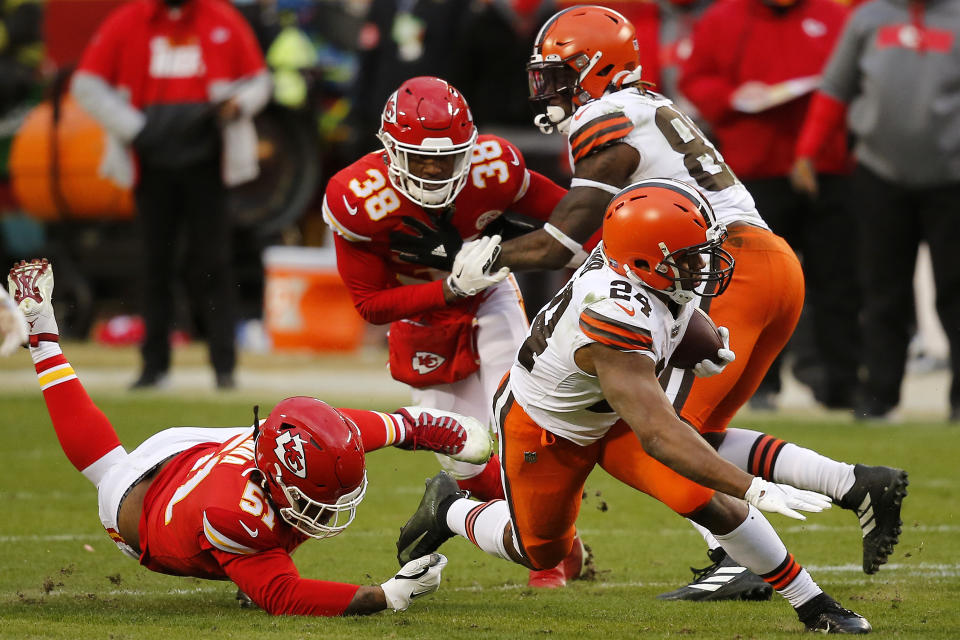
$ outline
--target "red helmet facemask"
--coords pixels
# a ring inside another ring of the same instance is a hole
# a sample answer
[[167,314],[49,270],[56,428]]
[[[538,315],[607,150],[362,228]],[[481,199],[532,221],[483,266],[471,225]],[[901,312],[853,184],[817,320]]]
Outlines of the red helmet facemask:
[[[389,160],[388,173],[391,184],[418,205],[427,208],[444,208],[450,205],[465,185],[470,170],[472,153],[478,134],[466,101],[456,89],[440,78],[424,76],[407,80],[388,98],[382,116],[382,124],[378,136],[384,146]],[[435,163],[444,167],[444,171],[436,175],[418,175],[411,167],[412,155],[415,162]]]
[[364,497],[367,484],[363,447],[359,428],[348,418],[320,400],[308,397],[292,397],[279,403],[259,428],[255,440],[255,465],[264,477],[264,486],[284,521],[306,535],[315,538],[324,538],[339,534],[353,521],[357,507]]

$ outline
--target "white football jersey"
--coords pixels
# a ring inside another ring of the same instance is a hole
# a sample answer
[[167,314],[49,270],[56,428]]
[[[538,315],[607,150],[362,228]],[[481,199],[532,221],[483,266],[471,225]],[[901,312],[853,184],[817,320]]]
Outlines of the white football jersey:
[[676,307],[676,318],[668,306],[649,290],[631,282],[607,266],[600,244],[566,285],[537,315],[518,353],[510,374],[510,388],[516,401],[544,429],[584,446],[600,439],[619,418],[605,400],[597,377],[584,372],[575,364],[574,355],[579,348],[596,342],[618,350],[640,352],[655,361],[657,374],[663,369],[683,335],[695,305],[689,304]]
[[690,118],[684,114],[667,98],[654,92],[630,88],[605,95],[578,108],[571,120],[569,136],[569,151],[571,166],[597,148],[615,142],[625,143],[635,148],[641,157],[638,166],[630,178],[630,183],[649,178],[673,178],[697,187],[708,199],[718,219],[725,224],[741,221],[769,229],[758,212],[752,196],[724,161],[720,153]]

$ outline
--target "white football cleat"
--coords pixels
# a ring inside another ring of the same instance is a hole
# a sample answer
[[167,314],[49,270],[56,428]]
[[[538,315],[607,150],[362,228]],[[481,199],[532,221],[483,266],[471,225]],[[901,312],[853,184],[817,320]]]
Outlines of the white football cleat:
[[487,463],[493,452],[493,441],[489,430],[477,419],[457,413],[428,408],[411,406],[399,409],[395,412],[403,417],[406,430],[406,439],[398,448],[413,450],[427,450],[448,456],[454,460],[476,464]]
[[27,321],[30,346],[36,346],[40,341],[59,342],[59,332],[52,304],[52,294],[54,286],[54,279],[52,266],[47,259],[18,262],[8,273],[8,285],[10,294]]

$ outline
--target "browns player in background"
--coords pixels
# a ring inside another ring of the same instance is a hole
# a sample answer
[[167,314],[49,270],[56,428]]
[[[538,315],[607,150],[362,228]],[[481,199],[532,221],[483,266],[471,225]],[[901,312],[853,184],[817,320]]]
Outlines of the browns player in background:
[[353,520],[367,488],[365,453],[390,445],[408,449],[432,431],[448,430],[448,442],[463,431],[482,436],[463,443],[458,455],[489,456],[491,441],[474,419],[412,406],[393,413],[333,408],[316,398],[296,397],[281,401],[263,422],[254,417],[253,426],[230,428],[179,427],[158,432],[128,454],[110,423],[88,395],[60,347],[58,327],[52,307],[53,269],[45,259],[18,263],[8,274],[10,294],[30,325],[28,343],[45,402],[62,449],[72,464],[97,488],[100,520],[119,549],[150,570],[173,575],[233,581],[250,599],[270,614],[334,616],[407,609],[413,596],[437,590],[446,559],[437,554],[402,568],[397,575],[376,587],[301,578],[289,554],[307,540],[341,534]]
[[[521,151],[502,137],[478,134],[465,98],[442,78],[422,76],[405,81],[386,101],[379,136],[385,148],[368,154],[332,177],[327,186],[323,204],[324,218],[333,230],[339,271],[362,318],[375,325],[389,324],[390,371],[393,378],[411,386],[414,402],[475,417],[493,429],[492,398],[499,382],[510,366],[528,326],[520,290],[506,269],[490,273],[487,268],[499,250],[500,235],[484,236],[507,210],[545,221],[565,191],[543,176],[526,168]],[[504,496],[497,457],[484,466],[452,461],[440,456],[441,465],[466,489],[482,500]],[[563,574],[531,575],[533,586],[563,586]]]

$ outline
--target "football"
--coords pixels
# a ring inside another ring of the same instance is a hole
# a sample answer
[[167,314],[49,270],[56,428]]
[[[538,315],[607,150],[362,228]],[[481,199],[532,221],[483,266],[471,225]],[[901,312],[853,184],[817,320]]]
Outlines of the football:
[[716,325],[710,317],[700,309],[696,308],[690,319],[684,335],[670,358],[669,365],[676,368],[686,369],[691,368],[704,359],[709,359],[719,363],[716,352],[723,347],[723,342]]

